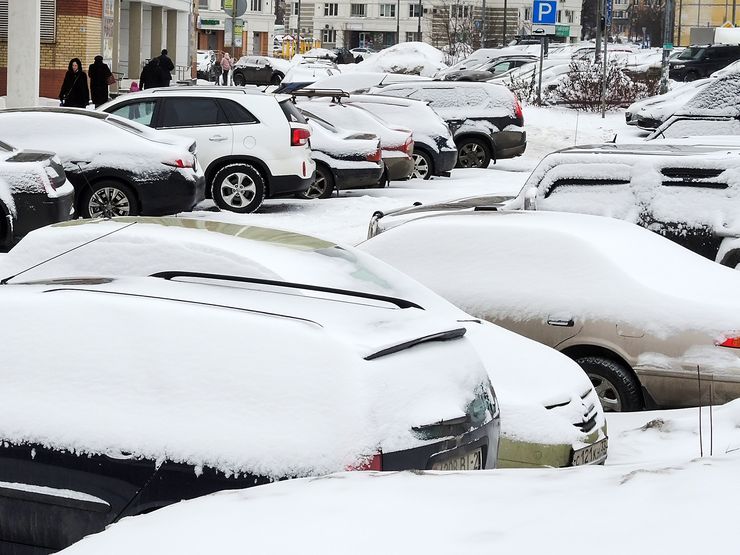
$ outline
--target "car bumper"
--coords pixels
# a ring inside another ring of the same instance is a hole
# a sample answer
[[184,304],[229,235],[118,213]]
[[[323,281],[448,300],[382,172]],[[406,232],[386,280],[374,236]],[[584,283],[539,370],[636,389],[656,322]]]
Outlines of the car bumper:
[[332,172],[335,182],[336,188],[341,190],[374,187],[378,184],[382,176],[383,170],[382,164],[378,164],[376,168],[356,168],[358,169],[348,168],[336,169],[332,168]]
[[187,170],[171,171],[168,176],[163,175],[161,179],[138,184],[137,191],[141,205],[141,215],[152,216],[161,216],[190,210],[205,198],[205,179],[201,171],[195,174]]
[[504,159],[516,157],[521,155],[526,151],[526,131],[500,131],[493,136],[495,148],[496,149],[495,156],[496,159]]
[[414,168],[414,163],[412,158],[408,157],[398,157],[388,158],[384,157],[383,161],[387,170],[388,178],[390,180],[404,180],[409,178],[413,172]]
[[437,176],[449,173],[449,172],[456,167],[458,154],[457,149],[444,149],[435,154],[434,159],[434,175]]
[[74,191],[70,186],[70,193],[52,199],[46,193],[19,193],[14,195],[16,203],[17,215],[14,227],[13,240],[17,241],[31,231],[51,224],[69,220],[74,202]]
[[295,175],[272,176],[270,180],[268,198],[291,196],[295,194],[305,192],[313,183],[315,179],[315,170],[309,177],[305,178]]

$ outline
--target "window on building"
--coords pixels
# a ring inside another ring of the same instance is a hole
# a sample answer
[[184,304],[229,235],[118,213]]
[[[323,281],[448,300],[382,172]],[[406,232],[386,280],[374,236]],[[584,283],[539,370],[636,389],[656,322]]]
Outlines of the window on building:
[[459,5],[454,5],[450,7],[451,18],[469,18],[471,13],[470,6],[465,5],[461,5],[457,4]]
[[299,14],[299,6],[297,2],[296,2],[292,4],[292,13],[295,17],[296,16]]
[[262,0],[250,0],[250,11],[259,12],[263,11],[262,10]]
[[396,18],[396,4],[380,4],[380,17],[391,17]]
[[419,3],[414,3],[409,5],[409,17],[414,18],[419,18],[422,12],[422,8]]
[[524,14],[523,19],[526,21],[531,21],[532,19],[532,8],[525,8],[524,10]]
[[406,42],[421,42],[421,34],[417,32],[406,32]]
[[206,10],[210,9],[209,8],[209,0],[199,0],[199,9]]
[[366,17],[366,4],[361,4],[351,3],[350,17]]
[[336,43],[336,30],[332,29],[323,29],[322,32],[322,43]]
[[324,6],[324,16],[337,16],[338,14],[338,3],[325,3]]
[[[56,41],[56,0],[41,0],[40,13],[41,26],[40,31],[40,39],[42,43],[52,43]],[[0,0],[0,40],[7,40],[8,36],[8,0]]]
[[574,11],[572,10],[565,10],[565,21],[568,23],[574,23]]

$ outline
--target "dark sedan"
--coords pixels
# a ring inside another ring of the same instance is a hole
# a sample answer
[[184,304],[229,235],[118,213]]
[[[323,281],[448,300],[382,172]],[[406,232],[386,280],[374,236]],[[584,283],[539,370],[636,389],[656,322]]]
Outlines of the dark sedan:
[[262,56],[244,56],[238,60],[233,69],[233,81],[235,85],[240,86],[249,84],[260,85],[279,85],[285,76],[285,69],[279,69],[274,66],[270,58]]
[[0,248],[8,248],[29,232],[40,227],[70,219],[74,196],[73,186],[67,181],[64,169],[54,153],[40,151],[20,150],[0,141]]
[[0,111],[0,128],[6,140],[21,148],[40,148],[55,152],[62,161],[67,177],[75,188],[75,210],[77,215],[85,217],[139,215],[166,215],[189,210],[204,197],[204,177],[195,157],[195,143],[172,137],[110,114],[67,108],[24,108]]
[[489,60],[476,67],[449,72],[444,75],[444,80],[457,81],[485,81],[492,78],[524,65],[538,61],[538,57],[534,56],[523,55],[521,56],[506,56]]

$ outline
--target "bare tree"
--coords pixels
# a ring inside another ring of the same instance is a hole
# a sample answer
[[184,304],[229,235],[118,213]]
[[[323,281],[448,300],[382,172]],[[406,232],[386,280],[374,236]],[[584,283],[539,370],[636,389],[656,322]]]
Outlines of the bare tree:
[[479,22],[476,18],[477,13],[473,5],[456,0],[442,0],[440,4],[435,4],[432,13],[431,44],[447,53],[452,60],[457,59],[480,47],[481,36]]

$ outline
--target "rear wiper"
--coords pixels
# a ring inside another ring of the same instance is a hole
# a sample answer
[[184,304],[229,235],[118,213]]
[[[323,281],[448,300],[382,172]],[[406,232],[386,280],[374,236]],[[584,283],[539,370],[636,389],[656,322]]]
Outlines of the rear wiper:
[[456,339],[463,337],[467,331],[464,327],[436,333],[430,335],[424,336],[404,342],[388,347],[364,357],[368,361],[399,352],[420,344],[435,341],[444,341]]

